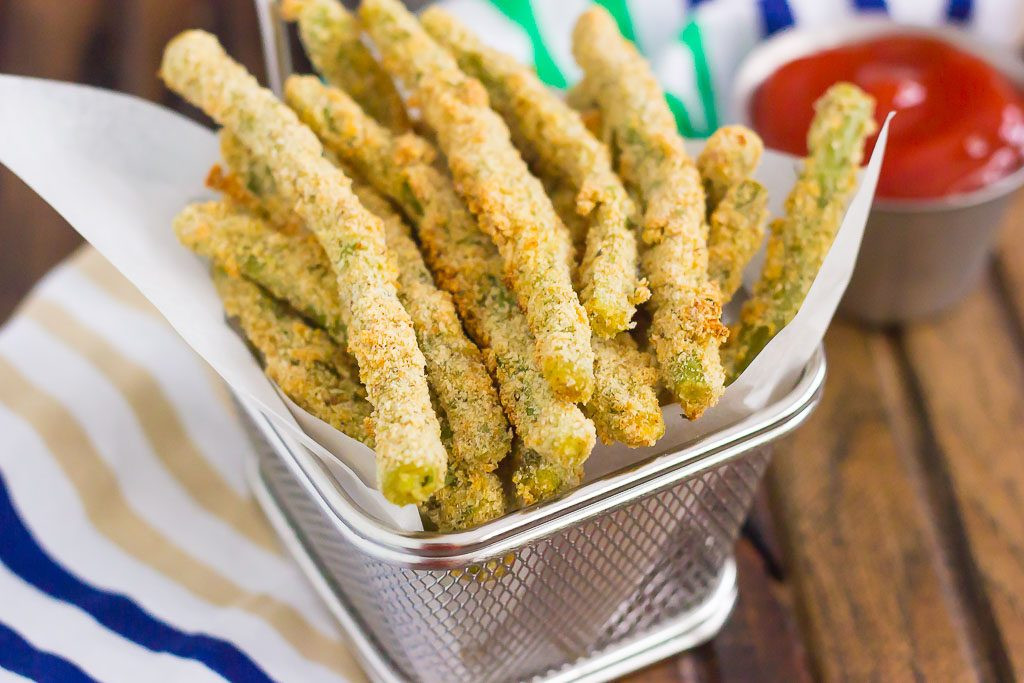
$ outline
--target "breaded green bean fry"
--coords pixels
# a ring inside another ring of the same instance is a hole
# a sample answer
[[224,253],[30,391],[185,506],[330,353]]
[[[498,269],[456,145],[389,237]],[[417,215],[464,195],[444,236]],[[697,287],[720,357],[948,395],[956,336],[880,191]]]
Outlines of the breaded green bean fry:
[[443,484],[448,458],[440,441],[438,421],[430,404],[423,357],[417,346],[411,319],[398,300],[392,271],[387,262],[383,223],[361,205],[352,193],[349,180],[323,156],[323,149],[315,135],[299,122],[294,113],[259,84],[243,67],[229,58],[212,34],[189,30],[172,40],[165,50],[160,72],[166,83],[234,133],[248,149],[267,162],[279,192],[294,204],[296,213],[320,241],[334,269],[347,330],[349,350],[359,363],[360,376],[374,410],[375,434],[379,482],[385,497],[399,505],[422,501]]
[[[343,350],[322,330],[312,327],[284,305],[269,296],[255,284],[215,268],[214,282],[228,316],[237,320],[246,337],[262,358],[265,372],[297,405],[353,438],[373,448],[372,408]],[[193,222],[194,218],[189,215],[196,208],[189,206],[183,212],[175,222]]]
[[694,163],[687,154],[661,90],[647,63],[618,31],[617,25],[605,9],[595,6],[583,13],[573,33],[573,51],[584,71],[588,91],[598,102],[607,139],[614,139],[622,176],[643,201],[643,237],[649,246],[642,252],[641,265],[652,291],[651,339],[662,379],[690,419],[697,418],[720,398],[725,381],[718,348],[728,333],[722,324],[718,290],[707,277],[707,250],[704,232],[705,208],[702,184]]
[[589,218],[586,246],[578,274],[580,297],[595,335],[607,338],[630,328],[637,305],[649,298],[649,292],[638,276],[637,243],[629,221],[634,212],[631,201],[612,167],[607,148],[590,133],[577,113],[538,79],[534,71],[507,55],[484,45],[471,31],[445,11],[435,6],[421,14],[422,25],[435,39],[453,54],[462,70],[482,83],[487,90],[491,106],[503,116],[518,149],[547,184],[560,181],[575,189],[576,212]]
[[705,189],[707,209],[709,217],[723,199],[730,188],[752,175],[760,161],[764,148],[762,140],[753,130],[741,125],[728,125],[718,129],[709,137],[696,162]]
[[594,339],[596,390],[583,412],[594,421],[598,437],[607,444],[619,441],[633,448],[653,445],[664,434],[665,426],[656,390],[657,373],[648,354],[640,350],[629,333],[624,332],[611,339]]
[[478,480],[477,470],[490,471],[508,454],[511,444],[511,433],[480,351],[466,336],[450,295],[438,289],[403,219],[384,198],[369,186],[356,181],[352,187],[363,205],[384,220],[388,249],[398,265],[399,296],[412,318],[420,348],[425,356],[428,380],[443,410],[452,433],[452,464]]
[[586,402],[593,390],[593,360],[587,316],[574,290],[560,222],[539,180],[532,175],[511,141],[508,129],[501,117],[489,108],[487,94],[479,82],[464,75],[450,55],[434,41],[398,0],[363,0],[359,16],[381,54],[384,67],[408,87],[428,126],[435,132],[460,192],[481,226],[495,241],[503,258],[506,273],[535,338],[542,371],[558,394],[569,401]]
[[323,250],[313,236],[307,233],[284,233],[277,231],[269,221],[255,214],[224,202],[207,202],[194,205],[175,222],[174,227],[179,241],[191,250],[211,261],[213,265],[231,275],[244,277],[258,284],[278,299],[285,301],[305,317],[328,331],[343,348],[347,345],[343,319],[334,276]]
[[796,315],[830,248],[843,217],[847,203],[856,186],[856,175],[863,158],[865,139],[875,131],[874,100],[853,84],[839,83],[830,88],[815,104],[816,113],[808,133],[808,156],[804,161],[797,180],[786,201],[785,217],[772,223],[764,265],[751,297],[742,308],[738,329],[725,349],[730,379],[735,379],[778,332]]
[[722,306],[730,301],[742,284],[743,270],[757,252],[763,241],[768,213],[767,204],[768,194],[764,186],[752,179],[744,179],[730,187],[711,215],[708,237],[708,271],[710,279],[717,284],[720,292]]
[[361,31],[357,17],[346,9],[338,0],[283,0],[280,11],[285,20],[297,23],[301,42],[315,69],[330,83],[345,90],[372,116],[388,128],[401,133],[410,129],[410,122],[401,98],[389,76],[379,65],[361,39]]
[[579,485],[582,481],[584,473],[582,466],[566,466],[562,464],[554,463],[525,447],[521,441],[517,440],[513,444],[512,454],[503,468],[510,486],[512,498],[516,508],[526,507],[550,499]]
[[575,405],[556,396],[540,371],[533,352],[534,340],[521,310],[502,280],[502,260],[491,239],[481,231],[455,191],[451,179],[416,152],[426,143],[409,135],[392,136],[358,107],[344,92],[323,86],[313,77],[291,77],[285,87],[287,101],[337,155],[352,166],[379,191],[397,203],[416,226],[423,250],[439,285],[452,294],[467,330],[479,345],[497,379],[501,402],[518,435],[533,449],[552,462],[579,464],[588,456],[595,442],[594,426]]
[[477,526],[502,516],[506,511],[505,495],[501,480],[493,472],[467,471],[452,466],[448,472],[444,486],[427,501],[419,506],[421,514],[429,520],[438,531],[445,532],[463,530]]

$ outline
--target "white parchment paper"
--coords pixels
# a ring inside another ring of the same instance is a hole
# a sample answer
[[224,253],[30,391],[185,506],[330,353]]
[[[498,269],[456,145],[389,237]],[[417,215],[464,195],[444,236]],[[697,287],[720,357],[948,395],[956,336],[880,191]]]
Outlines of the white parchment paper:
[[[203,177],[219,155],[215,133],[167,109],[127,95],[66,83],[0,75],[0,161],[32,187],[144,294],[192,348],[210,364],[238,394],[328,463],[342,485],[373,515],[403,529],[422,529],[414,506],[398,507],[387,502],[375,489],[373,451],[304,412],[276,391],[238,336],[225,323],[222,308],[203,263],[177,243],[171,228],[172,219],[186,203],[204,197]],[[787,393],[822,339],[852,272],[880,169],[889,124],[885,126],[831,250],[800,312],[726,391],[722,401],[697,422],[683,420],[677,405],[664,408],[667,433],[655,448],[634,450],[598,445],[587,464],[587,478],[599,476],[671,446],[682,444],[743,419]],[[756,176],[769,190],[776,216],[796,176],[796,159],[768,151]],[[697,153],[701,144],[694,142],[690,151]]]

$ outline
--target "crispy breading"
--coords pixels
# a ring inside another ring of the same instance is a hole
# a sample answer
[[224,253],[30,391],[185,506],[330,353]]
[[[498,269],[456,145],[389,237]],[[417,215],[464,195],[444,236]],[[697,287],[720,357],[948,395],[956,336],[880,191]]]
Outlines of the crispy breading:
[[584,474],[583,466],[568,466],[553,462],[526,448],[518,438],[513,444],[512,454],[501,467],[510,486],[513,505],[517,509],[545,501],[578,486],[582,482]]
[[368,185],[355,181],[352,188],[364,206],[384,220],[388,249],[398,266],[399,296],[412,318],[418,341],[425,358],[428,380],[443,410],[452,433],[452,466],[459,468],[476,483],[481,479],[479,470],[490,471],[508,454],[511,444],[511,433],[496,392],[480,351],[466,336],[450,294],[438,289],[404,220],[386,200]]
[[764,186],[752,179],[742,179],[730,187],[711,214],[708,238],[708,272],[711,279],[719,288],[722,306],[729,302],[741,286],[744,269],[757,252],[763,241],[768,214],[767,204],[768,194]]
[[[250,343],[262,358],[265,372],[297,405],[353,438],[373,448],[372,408],[350,362],[342,348],[335,343],[326,332],[311,326],[285,305],[272,298],[254,283],[215,268],[213,278],[227,315],[236,320]],[[175,221],[176,226],[205,220],[192,215],[195,211],[204,212],[204,207],[188,206]]]
[[380,488],[388,499],[400,505],[424,500],[443,484],[448,459],[440,440],[438,422],[430,403],[422,353],[418,349],[411,319],[399,302],[386,252],[382,221],[364,208],[352,193],[349,180],[325,158],[317,137],[298,121],[294,113],[259,84],[243,67],[229,58],[214,36],[196,30],[184,32],[170,42],[165,51],[160,73],[166,83],[238,136],[242,143],[268,164],[279,192],[294,203],[296,213],[320,241],[334,269],[347,330],[349,350],[359,363],[360,376],[374,410],[376,448]]
[[451,467],[447,475],[445,485],[427,501],[419,506],[420,512],[438,531],[445,532],[463,530],[477,526],[502,516],[506,511],[505,495],[501,480],[494,473],[475,470],[465,471],[457,467]]
[[828,252],[839,228],[849,199],[856,187],[856,175],[863,158],[865,140],[876,130],[874,115],[875,100],[851,83],[836,83],[815,104],[816,113],[808,132],[808,156],[803,162],[798,178],[787,199],[785,217],[772,223],[767,245],[765,262],[751,297],[742,308],[738,328],[724,351],[731,381],[738,376],[774,336],[796,315]]
[[649,354],[641,351],[629,333],[624,332],[611,339],[594,339],[596,390],[583,411],[594,421],[598,437],[607,444],[619,441],[632,448],[652,445],[664,435],[665,425],[658,399],[656,387],[658,377]]
[[590,219],[585,251],[578,272],[579,294],[595,335],[607,338],[630,328],[637,305],[649,298],[649,291],[638,276],[637,243],[629,221],[634,212],[631,201],[612,167],[607,148],[590,133],[577,113],[538,79],[534,71],[508,55],[486,46],[466,27],[445,11],[435,6],[427,9],[421,16],[422,25],[436,40],[453,54],[462,70],[482,83],[488,92],[491,106],[502,115],[511,133],[512,139],[530,165],[548,185],[561,181],[575,190],[575,212]]
[[718,129],[708,138],[696,162],[705,189],[707,209],[709,217],[724,198],[729,189],[743,180],[750,177],[759,163],[764,149],[762,140],[753,130],[741,125],[728,125]]
[[511,142],[509,130],[500,116],[489,108],[487,94],[479,82],[462,73],[452,57],[433,40],[398,0],[363,0],[359,16],[381,54],[383,66],[409,89],[425,121],[436,134],[461,195],[481,226],[494,240],[505,262],[505,272],[534,334],[543,373],[558,394],[570,401],[586,402],[593,390],[593,359],[587,315],[574,291],[559,220],[539,180],[533,176]]
[[390,77],[380,66],[362,40],[358,18],[337,0],[283,0],[280,13],[285,20],[297,23],[300,39],[308,57],[319,74],[332,84],[347,91],[368,113],[390,129],[399,132],[411,129],[410,121],[401,98]]
[[695,419],[720,399],[725,379],[718,350],[729,332],[722,324],[718,290],[707,278],[707,251],[704,230],[705,206],[702,185],[694,163],[687,154],[661,90],[646,62],[620,33],[611,15],[596,5],[582,14],[573,33],[573,51],[585,74],[587,92],[599,105],[607,139],[614,141],[621,175],[643,202],[642,236],[647,245],[641,256],[641,266],[650,286],[652,311],[651,339],[662,379],[679,402],[687,418]]
[[393,136],[364,113],[346,94],[308,77],[291,77],[286,84],[286,98],[307,124],[321,136],[325,144],[380,191],[398,204],[415,225],[427,260],[439,285],[452,294],[467,330],[481,348],[498,382],[500,400],[518,435],[533,449],[554,463],[581,463],[589,454],[595,442],[594,426],[575,405],[556,396],[540,371],[533,352],[534,341],[524,316],[502,278],[502,260],[492,240],[481,231],[454,189],[451,179],[416,152],[425,142],[409,135]]
[[306,318],[328,331],[343,348],[347,346],[346,329],[337,292],[336,279],[322,248],[313,236],[305,232],[281,233],[268,220],[240,206],[218,201],[193,204],[190,211],[181,215],[174,226],[179,241],[188,248],[211,261],[213,265],[231,275],[244,277],[258,284],[278,299],[285,301]]

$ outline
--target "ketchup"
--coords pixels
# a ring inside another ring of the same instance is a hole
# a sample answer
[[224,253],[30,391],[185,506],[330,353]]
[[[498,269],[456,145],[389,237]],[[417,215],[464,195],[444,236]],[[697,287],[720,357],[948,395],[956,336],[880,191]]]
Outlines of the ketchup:
[[[772,75],[756,92],[751,107],[752,121],[768,146],[802,156],[806,154],[806,134],[812,118],[814,101],[837,81],[851,81],[876,98],[876,117],[880,124],[889,111],[899,112],[891,123],[886,155],[877,190],[878,196],[889,198],[933,198],[968,192],[998,180],[1024,165],[1024,99],[1004,76],[978,58],[932,37],[897,34],[824,51],[789,63]],[[874,138],[866,143],[871,150]]]

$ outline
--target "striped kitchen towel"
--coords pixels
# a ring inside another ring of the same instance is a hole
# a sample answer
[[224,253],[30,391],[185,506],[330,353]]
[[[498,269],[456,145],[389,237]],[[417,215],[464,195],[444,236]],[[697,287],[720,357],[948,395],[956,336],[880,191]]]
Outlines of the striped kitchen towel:
[[45,278],[0,333],[0,680],[83,681],[365,681],[337,626],[277,540],[248,490],[243,471],[252,451],[224,384],[114,268],[88,246]]
[[[766,36],[792,26],[829,26],[862,12],[886,13],[899,22],[927,25],[946,23],[957,24],[997,45],[1019,46],[1024,36],[1024,3],[1019,0],[595,0],[614,16],[621,30],[651,60],[683,135],[703,138],[726,121],[730,84],[743,57]],[[557,88],[570,87],[581,74],[571,55],[571,29],[578,15],[590,4],[590,0],[442,0],[441,4],[468,23],[489,43],[535,65],[540,79]]]

